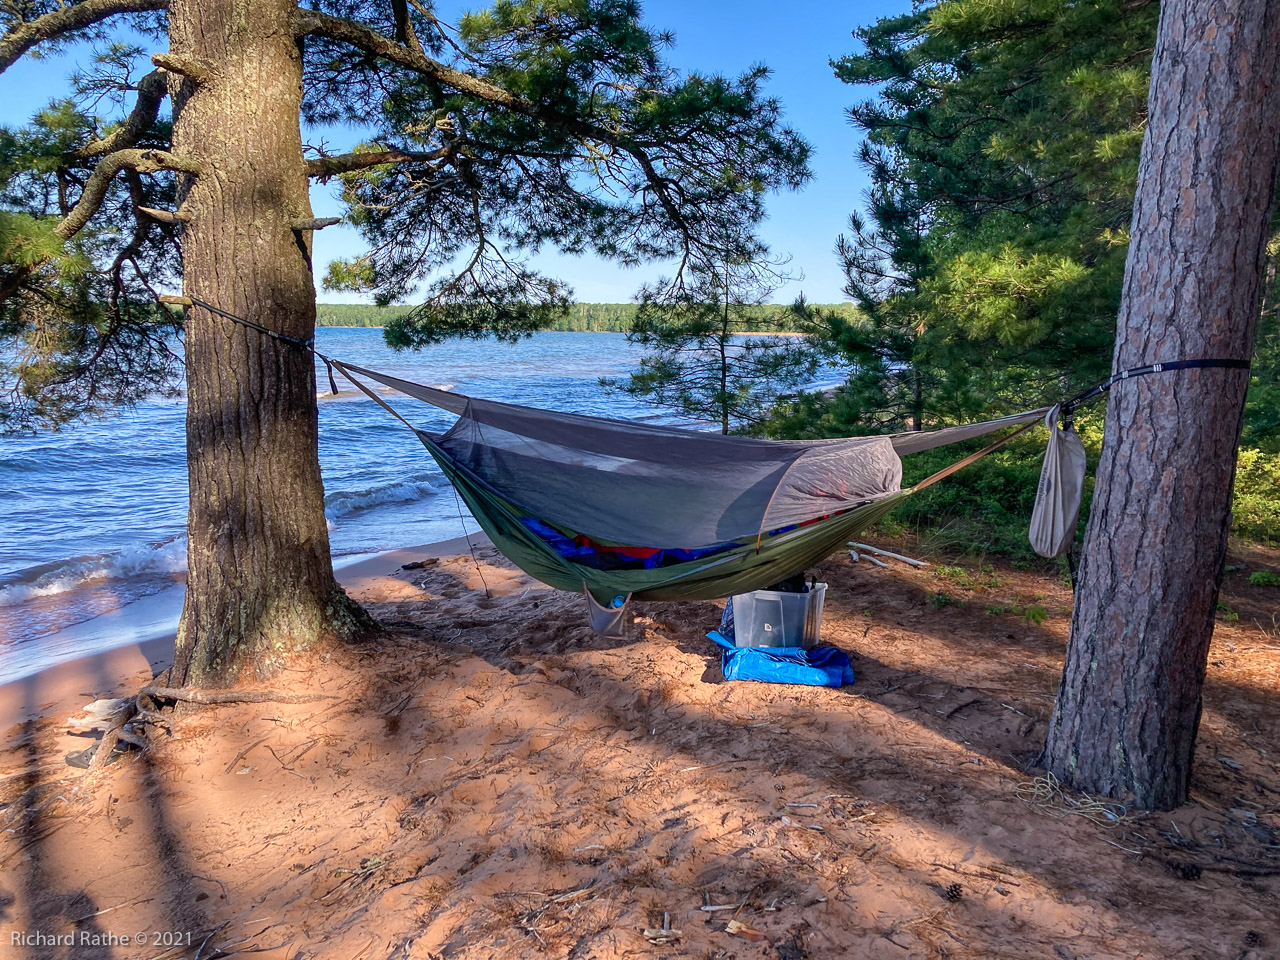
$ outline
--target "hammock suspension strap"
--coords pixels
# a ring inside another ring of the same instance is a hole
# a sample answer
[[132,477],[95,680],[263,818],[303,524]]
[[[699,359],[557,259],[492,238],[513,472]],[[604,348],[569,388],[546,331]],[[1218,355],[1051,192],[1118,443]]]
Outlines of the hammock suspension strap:
[[934,473],[912,487],[911,492],[918,492],[936,483],[991,453],[1033,427],[1039,424],[1038,420],[1026,424],[998,439],[992,443],[970,455]]
[[1138,376],[1169,371],[1210,368],[1249,369],[1252,362],[1248,360],[1217,358],[1203,358],[1160,362],[1145,366],[1127,369],[1114,374],[1107,380],[1062,403],[1060,413],[1069,422],[1070,417],[1076,408],[1109,390],[1115,383]]
[[249,328],[276,340],[309,352],[321,360],[325,365],[332,393],[336,395],[338,390],[333,372],[334,361],[314,349],[314,336],[306,340],[285,335],[242,317],[229,313],[195,296],[186,296],[186,300],[218,316]]

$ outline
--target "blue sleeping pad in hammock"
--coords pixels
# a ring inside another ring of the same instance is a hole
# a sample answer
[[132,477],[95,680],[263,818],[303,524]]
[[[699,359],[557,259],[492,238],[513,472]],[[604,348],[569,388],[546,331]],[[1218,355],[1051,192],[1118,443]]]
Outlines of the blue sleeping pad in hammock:
[[711,631],[706,635],[722,648],[722,669],[725,679],[835,687],[853,683],[855,676],[849,657],[845,652],[833,647],[820,647],[810,650],[798,647],[738,647],[721,635],[719,631]]

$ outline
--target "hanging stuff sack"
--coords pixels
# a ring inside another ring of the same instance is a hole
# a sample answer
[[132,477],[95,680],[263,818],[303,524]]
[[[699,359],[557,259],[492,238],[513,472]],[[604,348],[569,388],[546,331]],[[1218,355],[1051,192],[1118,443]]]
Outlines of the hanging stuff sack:
[[1029,541],[1037,553],[1050,559],[1067,552],[1073,544],[1082,500],[1087,457],[1082,442],[1068,418],[1059,426],[1060,404],[1048,410],[1045,422],[1050,434],[1029,529]]

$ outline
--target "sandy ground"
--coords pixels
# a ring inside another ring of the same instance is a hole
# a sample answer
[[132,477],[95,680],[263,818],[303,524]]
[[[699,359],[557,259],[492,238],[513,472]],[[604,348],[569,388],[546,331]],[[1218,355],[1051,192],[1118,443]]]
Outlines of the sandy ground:
[[[1192,803],[1173,813],[1141,816],[1047,791],[1030,764],[1043,741],[1069,623],[1070,588],[1045,573],[969,564],[883,569],[837,557],[819,571],[829,587],[823,638],[851,652],[859,680],[841,691],[723,681],[706,630],[718,624],[719,604],[638,604],[628,640],[602,640],[584,628],[580,599],[538,586],[486,548],[403,571],[404,555],[371,565],[347,583],[387,628],[383,636],[301,662],[273,687],[332,698],[306,703],[254,703],[205,709],[92,778],[61,763],[95,734],[66,732],[75,701],[31,693],[40,717],[8,727],[0,779],[0,957],[219,958],[744,958],[1273,958],[1280,955],[1280,588],[1249,586],[1249,571],[1280,568],[1280,551],[1249,550],[1234,556],[1212,652]],[[148,662],[138,657],[134,676],[115,676],[101,663],[80,674],[79,703],[146,678]],[[36,936],[73,938],[75,946],[38,944]]]

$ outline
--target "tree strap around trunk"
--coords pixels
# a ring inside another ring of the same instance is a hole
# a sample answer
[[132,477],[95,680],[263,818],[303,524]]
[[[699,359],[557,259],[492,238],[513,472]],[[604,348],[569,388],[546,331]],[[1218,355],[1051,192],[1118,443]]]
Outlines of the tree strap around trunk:
[[1212,359],[1194,359],[1167,361],[1121,371],[1113,375],[1107,380],[1062,403],[1060,412],[1065,417],[1069,417],[1075,408],[1109,390],[1115,383],[1131,378],[1148,374],[1189,369],[1213,368],[1248,369],[1252,362],[1248,360],[1216,358]]
[[186,296],[191,303],[227,320],[246,326],[276,340],[307,351],[311,353],[325,364],[332,393],[337,396],[338,390],[333,371],[334,361],[315,350],[314,337],[304,340],[279,333],[245,318],[232,314],[194,296]]
[[232,314],[194,296],[186,296],[191,303],[219,316],[255,330],[267,336],[303,349],[314,352],[314,339],[304,340],[279,333],[245,318]]
[[[1057,411],[1058,421],[1068,426],[1075,408],[1108,391],[1115,383],[1131,378],[1154,373],[1187,369],[1212,368],[1249,369],[1251,362],[1247,360],[1215,358],[1168,361],[1125,370],[1115,374],[1107,380],[1060,404]],[[934,484],[1001,447],[1036,424],[1030,423],[1010,433],[967,457],[940,470],[912,487],[914,493]]]

